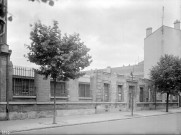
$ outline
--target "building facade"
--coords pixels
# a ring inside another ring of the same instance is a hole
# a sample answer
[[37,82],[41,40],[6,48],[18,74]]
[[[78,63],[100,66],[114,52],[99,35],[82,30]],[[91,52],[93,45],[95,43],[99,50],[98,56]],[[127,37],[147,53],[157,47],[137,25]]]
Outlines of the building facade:
[[[120,111],[130,111],[133,105],[134,111],[145,109],[154,109],[155,105],[159,108],[164,108],[165,104],[165,98],[157,94],[156,98],[155,90],[150,80],[128,75],[123,75],[116,72],[110,68],[102,70],[93,70],[87,74],[79,78],[74,80],[64,81],[58,81],[55,94],[56,100],[57,115],[60,116],[76,114],[86,114],[111,112]],[[53,81],[51,78],[47,78],[34,72],[34,70],[30,68],[14,67],[12,73],[12,81],[8,84],[12,86],[11,87],[8,92],[9,93],[7,98],[6,90],[1,89],[0,108],[0,118],[2,119],[6,117],[7,99],[9,99],[8,102],[9,115],[10,119],[22,119],[26,118],[47,117],[51,116],[53,113],[53,103],[54,95],[53,88],[54,90]],[[170,96],[170,106],[174,107],[178,107],[178,101],[177,97]]]
[[[78,79],[66,81],[57,81],[56,94],[56,104],[57,115],[60,116],[76,114],[84,114],[101,113],[119,111],[130,111],[132,107],[135,111],[145,109],[165,108],[166,100],[164,95],[156,93],[154,87],[149,79],[149,70],[159,59],[162,54],[174,54],[180,56],[181,48],[180,44],[181,42],[181,33],[179,20],[177,21],[174,28],[163,26],[153,33],[151,28],[147,29],[147,36],[145,39],[145,49],[144,62],[141,62],[136,65],[131,65],[120,67],[108,67],[104,69],[86,71],[86,74]],[[18,67],[14,67],[10,60],[11,51],[6,43],[6,35],[0,36],[0,119],[5,119],[7,116],[10,119],[20,119],[42,117],[49,117],[53,115],[54,86],[52,78],[47,78],[34,72],[34,70],[30,68]],[[169,96],[170,107],[178,107],[179,104],[177,96]],[[133,76],[130,75],[132,71]]]
[[166,54],[172,54],[172,55],[181,57],[181,34],[180,25],[180,21],[176,20],[174,23],[174,28],[162,25],[159,29],[155,30],[157,31],[152,32],[152,28],[147,28],[146,33],[146,37],[144,40],[144,78],[150,79],[150,69],[155,65],[156,65],[160,58],[160,57],[165,55]]

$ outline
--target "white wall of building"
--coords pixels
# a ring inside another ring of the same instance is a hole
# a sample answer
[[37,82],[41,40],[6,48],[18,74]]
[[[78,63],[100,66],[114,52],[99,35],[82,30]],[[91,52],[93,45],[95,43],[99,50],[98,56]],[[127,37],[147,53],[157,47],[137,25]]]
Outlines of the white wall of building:
[[[156,65],[162,55],[168,54],[172,54],[172,55],[181,57],[181,30],[179,29],[172,28],[170,27],[165,26],[161,27],[157,30],[146,37],[144,41],[144,78],[150,79],[150,69],[155,65]],[[163,28],[163,32],[162,30]]]
[[144,78],[149,78],[149,74],[150,70],[152,67],[152,66],[156,64],[160,57],[162,52],[161,43],[162,36],[161,32],[161,28],[159,28],[159,29],[147,37],[145,38],[144,43]]

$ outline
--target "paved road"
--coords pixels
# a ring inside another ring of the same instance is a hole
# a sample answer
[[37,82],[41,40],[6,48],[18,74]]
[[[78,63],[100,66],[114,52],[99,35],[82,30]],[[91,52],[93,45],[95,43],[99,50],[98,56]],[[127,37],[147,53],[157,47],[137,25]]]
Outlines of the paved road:
[[87,124],[70,126],[43,129],[35,130],[20,132],[17,134],[181,134],[181,113],[176,113],[174,114],[168,114],[156,116],[143,117],[137,118],[127,119],[121,120],[111,121],[96,123]]

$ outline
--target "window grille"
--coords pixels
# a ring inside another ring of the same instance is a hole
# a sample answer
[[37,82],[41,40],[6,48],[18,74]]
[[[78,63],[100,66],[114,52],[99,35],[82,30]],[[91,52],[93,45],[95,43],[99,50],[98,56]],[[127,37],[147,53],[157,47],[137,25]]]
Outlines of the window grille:
[[18,78],[13,78],[13,96],[36,96],[36,94],[34,84],[34,79]]

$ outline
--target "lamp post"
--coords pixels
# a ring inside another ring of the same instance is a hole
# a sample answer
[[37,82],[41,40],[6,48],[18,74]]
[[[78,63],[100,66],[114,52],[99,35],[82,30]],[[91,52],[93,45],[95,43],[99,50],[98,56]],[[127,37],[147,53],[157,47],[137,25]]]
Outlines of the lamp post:
[[[133,97],[133,90],[135,89],[132,89],[131,96],[132,105],[131,106],[131,116],[133,116],[133,111],[134,107],[133,106],[134,102]],[[131,72],[132,81],[133,83],[133,72]]]
[[156,111],[157,99],[157,87],[155,87],[155,109]]

